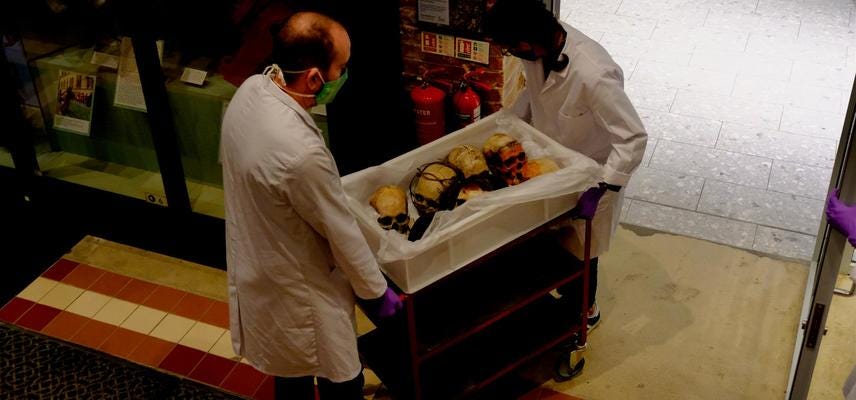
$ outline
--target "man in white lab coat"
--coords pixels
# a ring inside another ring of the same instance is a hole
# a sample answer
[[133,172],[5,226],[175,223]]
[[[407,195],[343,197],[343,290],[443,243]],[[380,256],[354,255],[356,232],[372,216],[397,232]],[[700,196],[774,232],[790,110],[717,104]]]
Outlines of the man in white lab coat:
[[[593,215],[592,276],[590,295],[589,326],[594,327],[601,317],[595,299],[597,272],[597,257],[607,250],[618,221],[623,194],[620,190],[625,186],[642,160],[647,142],[647,135],[641,121],[623,89],[623,71],[600,45],[574,28],[557,20],[539,0],[497,0],[485,17],[484,28],[491,40],[503,48],[504,53],[522,59],[526,84],[513,107],[514,112],[538,129],[567,147],[590,157],[603,165],[599,186],[582,193],[577,209],[584,218]],[[580,260],[583,256],[584,221],[577,220],[566,224],[562,243]]]
[[322,399],[362,399],[362,371],[357,349],[355,326],[355,296],[370,300],[366,307],[378,317],[389,317],[402,307],[397,295],[388,286],[347,205],[337,168],[320,132],[307,110],[313,106],[330,102],[347,78],[346,66],[350,55],[350,41],[346,30],[336,21],[317,13],[295,13],[276,36],[272,65],[263,74],[250,77],[240,86],[224,114],[221,143],[225,198],[230,326],[234,350],[261,371],[275,376],[276,396],[291,399],[314,399],[314,377]]

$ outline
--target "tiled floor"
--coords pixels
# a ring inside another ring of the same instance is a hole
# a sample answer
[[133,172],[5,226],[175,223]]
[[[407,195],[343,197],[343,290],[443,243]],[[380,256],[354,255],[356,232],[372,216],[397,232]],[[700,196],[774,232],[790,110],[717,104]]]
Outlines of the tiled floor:
[[132,278],[62,258],[14,298],[0,310],[0,321],[14,324],[50,336],[94,349],[156,369],[166,371],[242,395],[257,398],[270,398],[270,378],[252,368],[232,352],[231,341],[228,329],[228,309],[226,303],[188,292]]
[[643,164],[628,186],[622,221],[631,224],[700,238],[743,248],[805,260],[811,257],[840,133],[856,69],[856,3],[852,0],[566,0],[562,2],[562,19],[599,41],[625,70],[626,88],[651,136]]
[[[116,264],[145,263],[149,259],[149,269],[157,270],[159,266],[150,260],[157,255],[145,252],[143,257],[130,253],[126,247],[87,237],[69,256],[58,261],[0,309],[0,322],[10,323],[55,338],[100,351],[141,365],[187,378],[239,395],[259,399],[272,399],[272,378],[256,370],[245,360],[233,353],[228,325],[228,307],[226,302],[186,291],[109,271],[117,265],[92,266],[72,260],[86,253],[88,258],[98,259],[108,252]],[[209,288],[225,286],[224,272],[195,265],[185,269],[178,260],[173,260],[172,281],[206,280]],[[575,397],[545,389],[538,388],[523,397],[528,400],[548,399],[557,400],[571,400]],[[382,391],[376,391],[380,383],[370,370],[366,370],[368,398],[376,400],[389,399]],[[359,329],[362,334],[371,327],[361,322]]]

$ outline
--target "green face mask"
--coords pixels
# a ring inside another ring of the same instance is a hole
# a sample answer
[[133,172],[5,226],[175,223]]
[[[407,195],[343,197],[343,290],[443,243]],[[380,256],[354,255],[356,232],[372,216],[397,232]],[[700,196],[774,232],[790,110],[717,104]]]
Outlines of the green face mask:
[[[348,78],[347,68],[338,79],[328,82],[324,82],[323,76],[321,77],[322,81],[322,87],[315,95],[293,92],[283,87],[282,89],[291,94],[302,97],[314,97],[317,105],[328,104],[332,102],[337,94]],[[265,69],[263,73],[265,75],[280,75],[284,73],[299,74],[310,70],[309,69],[297,71],[293,71],[281,70],[278,65],[274,64]]]
[[[348,76],[347,68],[338,79],[324,83],[320,91],[314,95],[317,105],[327,104],[331,103],[341,88],[347,80]],[[323,83],[323,76],[322,81]]]

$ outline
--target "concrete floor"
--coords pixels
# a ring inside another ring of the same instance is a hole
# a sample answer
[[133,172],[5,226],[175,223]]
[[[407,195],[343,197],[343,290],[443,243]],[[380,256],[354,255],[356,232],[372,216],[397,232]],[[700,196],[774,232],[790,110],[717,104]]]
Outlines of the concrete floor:
[[[612,250],[602,258],[599,298],[604,320],[590,338],[586,369],[579,378],[560,384],[549,382],[544,386],[584,399],[781,399],[785,392],[808,267],[804,263],[783,261],[747,251],[696,239],[624,226],[618,230]],[[221,271],[88,236],[71,251],[68,258],[219,299],[225,299],[225,274]],[[835,398],[845,377],[856,362],[856,349],[849,340],[851,332],[856,332],[856,299],[836,297],[831,310],[828,334],[825,338],[810,399]],[[358,331],[365,332],[373,327],[361,317]],[[378,384],[377,379],[369,373],[370,390]]]
[[856,69],[856,3],[852,0],[562,0],[561,18],[601,43],[623,69],[626,89],[651,137],[643,164],[628,186],[624,222],[753,250],[805,260],[811,258],[835,153]]
[[550,385],[553,389],[587,399],[637,398],[642,399],[781,399],[785,391],[807,273],[807,265],[773,259],[745,251],[685,237],[624,229],[619,231],[611,251],[601,259],[599,297],[604,320],[591,337],[585,372],[579,379],[567,383]]

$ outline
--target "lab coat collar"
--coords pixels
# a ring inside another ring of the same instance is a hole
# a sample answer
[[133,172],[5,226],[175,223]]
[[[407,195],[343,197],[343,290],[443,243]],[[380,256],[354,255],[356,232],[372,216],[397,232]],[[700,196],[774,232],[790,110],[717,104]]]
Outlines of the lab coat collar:
[[303,120],[307,126],[314,130],[319,137],[323,139],[321,128],[318,128],[312,116],[294,99],[275,84],[271,78],[267,76],[264,76],[264,89],[279,100],[286,106],[294,110]]
[[[573,49],[573,42],[570,36],[570,26],[561,21],[560,23],[566,34],[564,46],[560,54],[564,54],[569,60],[565,67],[559,71],[550,71],[541,92],[543,93],[549,90],[556,83],[559,78],[563,80],[567,77],[570,70],[570,65],[573,60],[571,56]],[[543,60],[539,60],[539,67],[543,72]]]

